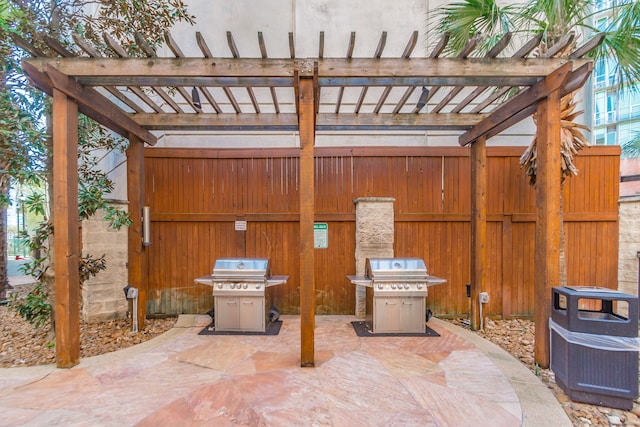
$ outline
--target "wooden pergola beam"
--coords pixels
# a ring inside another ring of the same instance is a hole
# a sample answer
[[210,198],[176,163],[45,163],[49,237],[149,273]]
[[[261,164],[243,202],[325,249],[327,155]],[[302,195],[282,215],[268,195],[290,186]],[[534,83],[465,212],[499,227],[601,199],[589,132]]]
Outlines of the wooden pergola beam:
[[[504,123],[509,121],[515,116],[522,116],[521,112],[534,105],[553,92],[560,89],[571,72],[572,68],[572,63],[566,63],[542,80],[503,104],[492,112],[489,116],[471,129],[459,137],[459,145],[464,146],[469,144],[500,126],[504,127]],[[521,121],[524,117],[519,118]]]
[[[590,75],[593,68],[593,63],[588,63],[583,65],[569,75],[564,82],[560,92],[562,97],[582,87]],[[537,104],[532,104],[506,119],[487,132],[486,132],[485,136],[488,140],[533,114],[538,108]]]
[[[226,58],[155,58],[151,59],[133,58],[120,59],[114,58],[93,58],[89,61],[84,58],[32,58],[25,61],[41,72],[46,70],[47,64],[57,68],[61,73],[75,77],[79,83],[87,85],[195,86],[261,86],[265,87],[292,86],[296,59]],[[545,77],[568,62],[575,63],[576,67],[589,61],[581,59],[546,58],[542,59],[486,58],[353,58],[327,58],[318,60],[318,79],[320,86],[399,86],[411,84],[422,85],[457,86],[530,85]]]
[[131,133],[150,145],[155,145],[157,138],[152,134],[134,121],[125,113],[103,96],[93,89],[84,87],[49,64],[43,72],[34,67],[27,59],[22,65],[25,71],[36,86],[47,93],[52,93],[53,87],[77,102],[79,111],[127,139]]
[[[269,131],[298,130],[298,119],[296,114],[288,113],[246,113],[242,114],[224,113],[181,114],[165,113],[140,113],[128,115],[141,126],[149,130],[224,130]],[[435,114],[347,113],[318,113],[316,121],[316,130],[320,131],[329,130],[441,130],[445,129],[466,130],[486,118],[488,114],[449,114],[443,113]]]
[[78,108],[76,103],[62,91],[53,88],[53,194],[54,258],[55,317],[56,353],[56,360],[58,368],[69,368],[78,364],[80,357],[80,290],[79,269],[80,247],[78,209],[78,154]]

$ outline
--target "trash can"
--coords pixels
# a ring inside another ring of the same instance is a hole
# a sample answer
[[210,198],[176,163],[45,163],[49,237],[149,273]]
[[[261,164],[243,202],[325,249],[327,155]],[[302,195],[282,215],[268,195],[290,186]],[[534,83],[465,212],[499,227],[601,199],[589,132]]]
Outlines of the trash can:
[[553,287],[552,292],[552,316],[550,320],[550,329],[551,369],[555,374],[556,382],[571,400],[627,410],[633,408],[633,401],[638,395],[638,377],[640,341],[638,337],[638,297],[605,288],[589,287]]

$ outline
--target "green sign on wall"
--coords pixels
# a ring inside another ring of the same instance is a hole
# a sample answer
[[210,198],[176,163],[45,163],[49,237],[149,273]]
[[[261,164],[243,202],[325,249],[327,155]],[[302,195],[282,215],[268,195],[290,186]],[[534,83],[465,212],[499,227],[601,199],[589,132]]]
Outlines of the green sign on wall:
[[328,248],[328,223],[314,223],[314,249],[323,249]]

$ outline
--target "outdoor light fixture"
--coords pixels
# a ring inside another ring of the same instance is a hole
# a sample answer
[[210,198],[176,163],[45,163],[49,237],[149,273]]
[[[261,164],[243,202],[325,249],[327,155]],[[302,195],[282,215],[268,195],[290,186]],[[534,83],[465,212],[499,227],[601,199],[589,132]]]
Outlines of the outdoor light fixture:
[[151,246],[150,231],[150,206],[143,206],[143,226],[142,230],[143,246]]
[[196,87],[193,87],[192,92],[192,101],[195,107],[199,109],[203,108],[202,107],[198,91]]
[[422,87],[422,92],[420,96],[415,109],[414,112],[417,113],[423,108],[424,108],[427,102],[427,100],[429,96],[429,91],[426,87]]

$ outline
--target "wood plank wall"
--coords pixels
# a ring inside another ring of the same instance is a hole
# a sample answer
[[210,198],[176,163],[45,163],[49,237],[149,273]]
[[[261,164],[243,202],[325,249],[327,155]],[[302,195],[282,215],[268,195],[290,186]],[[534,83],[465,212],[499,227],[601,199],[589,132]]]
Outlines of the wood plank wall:
[[[221,150],[149,148],[145,152],[145,195],[152,212],[152,245],[149,249],[149,274],[148,313],[153,315],[206,312],[214,305],[210,287],[193,283],[196,277],[210,273],[215,259],[224,256],[270,257],[273,274],[290,274],[289,283],[272,289],[274,301],[282,313],[299,313],[298,264],[298,161],[295,149],[247,150]],[[355,273],[355,197],[395,197],[395,255],[423,257],[431,273],[446,278],[449,283],[431,288],[427,303],[434,313],[453,316],[469,312],[464,288],[470,277],[470,162],[467,148],[316,148],[316,221],[329,223],[329,249],[315,249],[316,314],[353,314],[354,289],[344,276]],[[490,301],[484,308],[489,315],[510,317],[533,315],[535,195],[518,164],[522,147],[488,147],[488,290]],[[565,182],[564,209],[569,284],[617,287],[619,148],[596,146],[582,152],[577,159],[580,175]],[[234,231],[235,220],[247,220],[247,231]]]

